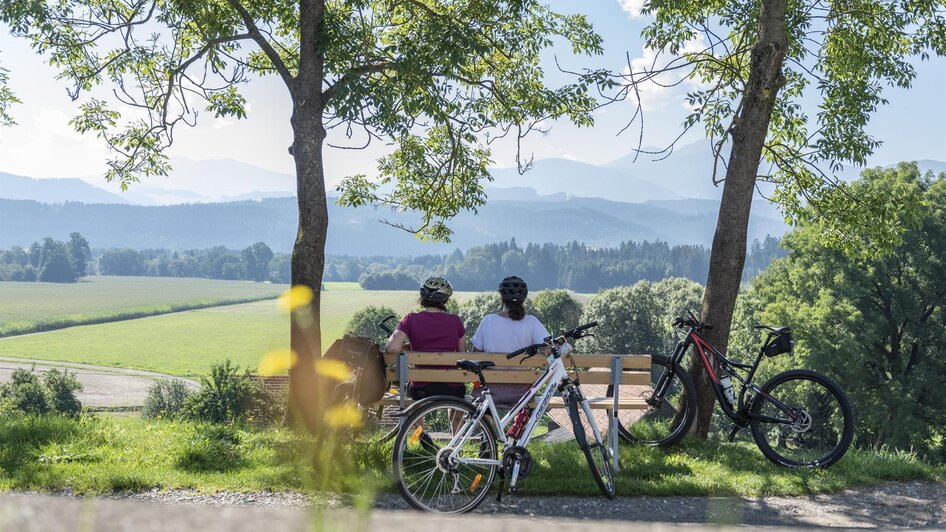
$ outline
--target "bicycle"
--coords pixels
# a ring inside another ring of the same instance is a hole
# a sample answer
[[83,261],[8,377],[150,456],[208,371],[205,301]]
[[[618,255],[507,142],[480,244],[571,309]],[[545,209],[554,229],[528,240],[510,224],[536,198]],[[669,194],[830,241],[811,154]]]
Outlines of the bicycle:
[[[731,360],[701,337],[699,333],[713,327],[696,319],[691,311],[688,316],[676,318],[673,325],[687,333],[676,346],[652,389],[653,393],[648,399],[649,404],[659,406],[667,390],[673,390],[673,380],[689,381],[689,377],[680,370],[680,363],[690,346],[694,346],[712,382],[713,390],[723,412],[734,423],[727,440],[733,441],[739,431],[748,427],[757,446],[768,459],[779,465],[789,467],[829,467],[842,458],[853,440],[854,416],[849,400],[843,390],[826,376],[808,369],[794,369],[779,373],[760,386],[752,381],[763,358],[792,352],[794,343],[790,328],[755,325],[755,329],[767,330],[768,334],[753,364],[743,364]],[[666,445],[679,439],[689,427],[695,414],[695,406],[691,404],[673,419],[677,431],[665,438],[642,439],[647,444]],[[622,436],[635,442],[635,428],[622,429]],[[679,386],[690,397],[696,397],[691,383]],[[737,395],[732,379],[739,381],[740,389]],[[714,356],[719,363],[718,373],[711,360]]]
[[[573,350],[567,340],[575,340],[587,335],[584,331],[598,325],[592,322],[547,339],[545,343],[528,346],[508,354],[507,360],[524,355],[528,358],[547,350],[547,369],[504,417],[500,417],[483,373],[485,369],[495,365],[492,361],[460,360],[456,367],[476,374],[482,394],[473,401],[444,396],[430,397],[417,402],[399,414],[405,418],[395,439],[392,464],[398,489],[411,506],[420,510],[449,514],[464,513],[475,509],[486,497],[498,472],[501,478],[497,500],[501,499],[507,476],[511,492],[517,492],[517,482],[528,475],[533,465],[527,446],[538,423],[547,410],[553,395],[560,393],[565,400],[572,422],[574,434],[602,493],[612,500],[615,494],[611,455],[577,379],[570,379],[562,358]],[[536,407],[530,408],[530,402],[538,396]],[[502,457],[498,453],[498,442],[503,444]]]

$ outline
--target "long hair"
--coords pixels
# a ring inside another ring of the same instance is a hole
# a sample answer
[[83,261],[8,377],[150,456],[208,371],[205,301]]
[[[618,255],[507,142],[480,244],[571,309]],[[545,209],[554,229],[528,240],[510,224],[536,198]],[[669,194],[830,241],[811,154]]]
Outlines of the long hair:
[[524,307],[524,302],[520,300],[506,299],[501,300],[503,304],[507,308],[510,319],[517,321],[523,320],[526,314]]
[[435,302],[429,299],[421,298],[419,302],[422,308],[436,308],[442,311],[447,311],[447,308],[445,302]]

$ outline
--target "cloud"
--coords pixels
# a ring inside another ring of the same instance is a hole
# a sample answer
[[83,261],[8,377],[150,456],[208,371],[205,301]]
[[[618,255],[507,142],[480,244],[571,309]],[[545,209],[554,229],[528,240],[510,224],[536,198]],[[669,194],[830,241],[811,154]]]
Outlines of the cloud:
[[[684,79],[690,69],[680,69],[655,75],[654,77],[638,84],[636,94],[632,91],[630,97],[639,97],[641,105],[645,111],[652,111],[662,109],[672,102],[680,102],[683,106],[687,107],[684,97],[686,93],[702,86],[699,81],[691,79]],[[629,67],[624,66],[623,73],[628,84],[633,68],[634,79],[639,79],[644,72],[657,71],[665,67],[677,57],[702,51],[706,48],[706,43],[702,35],[697,35],[694,39],[687,41],[681,49],[679,55],[664,53],[658,55],[657,51],[646,46],[642,47],[641,56],[632,59]]]
[[631,18],[638,18],[642,17],[642,10],[647,0],[617,0],[622,10],[628,13]]

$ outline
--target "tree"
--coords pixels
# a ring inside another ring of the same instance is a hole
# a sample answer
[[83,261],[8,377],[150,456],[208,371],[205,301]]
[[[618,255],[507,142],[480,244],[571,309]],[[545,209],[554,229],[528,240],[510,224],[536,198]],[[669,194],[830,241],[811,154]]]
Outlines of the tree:
[[70,234],[70,239],[68,243],[68,256],[74,273],[77,278],[85,277],[88,273],[88,263],[91,258],[91,251],[87,240],[78,232],[74,232]]
[[73,269],[67,249],[66,245],[62,242],[56,241],[50,238],[45,238],[42,253],[43,258],[38,277],[38,280],[42,282],[56,282],[60,283],[73,282],[76,280],[76,275]]
[[9,126],[15,123],[10,112],[10,107],[14,104],[19,102],[18,98],[14,94],[7,85],[8,81],[8,70],[0,66],[0,126]]
[[246,275],[251,279],[258,282],[266,280],[269,276],[269,266],[274,256],[272,250],[263,242],[258,242],[242,250],[243,269]]
[[581,320],[583,322],[598,321],[599,325],[594,329],[594,336],[581,340],[580,347],[583,352],[614,354],[653,354],[659,352],[663,340],[658,317],[662,311],[650,283],[646,281],[641,281],[632,286],[614,288],[599,292],[587,302]]
[[[650,0],[643,11],[656,17],[643,33],[648,48],[675,56],[663,67],[626,72],[620,97],[638,93],[641,84],[652,81],[666,85],[666,74],[700,83],[686,98],[693,110],[684,123],[685,130],[702,123],[714,146],[713,180],[724,184],[700,319],[715,326],[705,337],[725,351],[745,260],[748,216],[757,178],[776,183],[774,198],[787,217],[797,222],[813,217],[823,223],[823,240],[855,257],[886,253],[900,242],[903,224],[915,223],[918,204],[902,190],[872,191],[868,197],[853,194],[849,186],[828,175],[845,163],[861,165],[880,143],[864,130],[874,110],[884,103],[883,86],[909,87],[916,74],[909,58],[946,54],[946,20],[942,0],[920,2],[865,0],[849,3],[780,0],[697,2],[681,0]],[[695,433],[706,438],[715,400],[707,373],[694,358],[689,366],[696,385],[699,407]],[[817,115],[810,121],[801,102],[816,101]],[[724,170],[725,177],[717,181],[717,170]],[[643,111],[638,99],[637,119]]]
[[914,163],[901,163],[896,169],[863,171],[863,178],[851,187],[858,194],[904,187],[923,201],[920,225],[905,232],[902,241],[889,255],[854,260],[824,244],[819,235],[826,229],[820,222],[805,223],[784,238],[790,252],[753,283],[757,320],[794,326],[797,343],[796,355],[804,364],[838,379],[858,407],[858,436],[861,444],[878,449],[884,446],[946,456],[944,444],[946,417],[946,335],[946,173],[934,179],[922,176]]
[[551,334],[557,334],[578,326],[582,315],[582,305],[566,290],[546,290],[539,293],[532,298],[532,307],[536,315]]
[[144,272],[144,262],[142,256],[138,251],[127,248],[120,249],[111,249],[104,252],[99,256],[98,263],[98,269],[101,275],[131,276],[142,275]]
[[[163,150],[172,142],[175,125],[194,123],[201,105],[218,117],[245,117],[247,107],[238,87],[252,75],[279,75],[291,99],[293,140],[290,150],[296,166],[299,223],[292,255],[292,284],[310,286],[314,295],[308,305],[318,313],[328,220],[323,155],[328,130],[341,127],[356,147],[380,138],[397,144],[393,152],[379,161],[381,184],[353,175],[343,183],[341,201],[348,205],[379,203],[421,211],[421,226],[407,228],[429,238],[448,238],[445,221],[463,209],[482,205],[490,151],[481,141],[510,134],[519,140],[546,119],[565,118],[579,125],[590,125],[595,101],[589,90],[611,83],[604,71],[589,71],[562,88],[544,87],[539,53],[557,39],[566,41],[579,54],[600,54],[601,41],[583,15],[561,15],[535,0],[298,1],[275,0],[166,3],[153,0],[118,2],[74,0],[52,3],[17,0],[0,4],[0,19],[8,23],[15,35],[25,37],[70,81],[74,98],[108,81],[121,101],[143,118],[126,118],[107,101],[94,97],[82,103],[73,126],[103,138],[117,153],[105,175],[126,187],[140,177],[166,174],[170,168]],[[295,405],[317,405],[313,359],[321,353],[321,333],[318,319],[292,325],[291,346],[298,354],[298,371],[290,372]],[[317,428],[320,415],[310,409],[301,411],[309,428]]]
[[269,265],[269,278],[272,283],[289,283],[291,280],[291,266],[290,257],[285,254],[279,254],[274,256]]
[[661,310],[658,316],[663,342],[661,354],[669,354],[678,341],[678,331],[671,325],[675,317],[685,316],[687,311],[692,311],[699,314],[701,302],[703,295],[703,287],[698,283],[689,279],[676,277],[668,278],[654,284],[652,288]]
[[[400,315],[392,308],[385,306],[379,306],[369,305],[356,312],[352,316],[345,326],[344,332],[360,336],[364,336],[372,339],[383,347],[388,335],[377,325],[381,320],[389,316],[395,316],[396,320],[400,320]],[[388,326],[392,328],[397,325],[397,321],[393,320],[388,322]]]

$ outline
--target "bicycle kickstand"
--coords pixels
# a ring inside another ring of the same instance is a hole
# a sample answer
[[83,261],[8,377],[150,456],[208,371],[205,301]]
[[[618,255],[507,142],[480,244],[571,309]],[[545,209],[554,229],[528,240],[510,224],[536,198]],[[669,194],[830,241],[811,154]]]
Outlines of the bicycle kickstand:
[[505,468],[500,468],[500,480],[496,498],[496,503],[502,503],[502,495],[505,488]]

